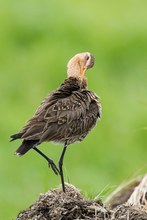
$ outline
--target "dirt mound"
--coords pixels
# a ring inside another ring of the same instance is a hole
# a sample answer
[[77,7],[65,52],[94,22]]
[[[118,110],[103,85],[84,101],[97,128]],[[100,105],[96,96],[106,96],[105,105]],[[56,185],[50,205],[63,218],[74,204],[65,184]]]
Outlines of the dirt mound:
[[64,220],[68,219],[95,219],[95,216],[102,220],[105,216],[105,219],[109,219],[109,211],[104,208],[101,202],[102,201],[95,201],[85,200],[80,193],[80,191],[73,186],[68,184],[66,184],[66,193],[63,193],[61,189],[55,189],[51,190],[44,194],[40,195],[39,199],[32,205],[26,210],[22,212],[18,215],[18,219],[21,220],[37,220],[39,219],[44,220],[48,220],[50,219],[55,220],[60,219]]
[[75,220],[82,220],[86,219],[97,220],[147,220],[147,213],[143,211],[134,209],[134,208],[123,205],[119,206],[112,210],[110,210],[104,206],[100,200],[92,200],[94,201],[84,199],[79,190],[72,185],[66,184],[66,193],[63,193],[60,188],[54,189],[49,191],[44,194],[40,195],[39,199],[26,210],[19,213],[17,220]]

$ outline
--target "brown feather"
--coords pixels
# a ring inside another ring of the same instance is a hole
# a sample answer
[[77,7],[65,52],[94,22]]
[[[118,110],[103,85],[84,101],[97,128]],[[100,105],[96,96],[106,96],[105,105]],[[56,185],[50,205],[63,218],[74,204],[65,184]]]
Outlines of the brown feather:
[[22,156],[23,155],[28,151],[34,146],[38,143],[38,141],[30,140],[32,141],[28,140],[23,140],[22,144],[20,146],[16,151],[16,153],[18,156]]
[[21,138],[27,140],[39,140],[40,142],[47,141],[52,141],[64,143],[65,141],[69,144],[80,140],[84,135],[84,138],[87,134],[96,123],[97,119],[100,118],[100,105],[99,98],[95,94],[84,88],[80,81],[74,78],[68,78],[57,90],[47,96],[38,109],[35,114],[22,129],[21,132],[23,134]]

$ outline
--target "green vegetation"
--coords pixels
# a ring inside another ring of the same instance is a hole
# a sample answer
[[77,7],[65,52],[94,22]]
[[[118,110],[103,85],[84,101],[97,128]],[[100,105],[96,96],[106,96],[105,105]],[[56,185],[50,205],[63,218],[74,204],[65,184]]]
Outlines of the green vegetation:
[[[13,155],[21,141],[9,143],[9,135],[16,133],[33,113],[47,93],[59,86],[66,76],[66,64],[69,59],[78,52],[89,51],[95,55],[95,67],[87,72],[87,77],[89,81],[89,89],[93,90],[100,96],[103,107],[103,114],[101,120],[96,127],[83,142],[74,144],[69,148],[65,157],[64,169],[66,180],[90,194],[97,195],[109,185],[112,189],[124,180],[146,170],[147,140],[147,15],[146,11],[147,1],[128,0],[118,1],[102,1],[96,0],[90,1],[64,0],[66,1],[49,0],[35,1],[1,0],[0,5],[0,89],[1,112],[0,122],[1,126],[0,157],[0,219],[15,219],[17,213],[35,200],[40,192],[44,192],[60,183],[60,179],[54,175],[42,158],[33,151],[20,158]],[[45,143],[40,148],[57,162],[62,148],[51,143]]]

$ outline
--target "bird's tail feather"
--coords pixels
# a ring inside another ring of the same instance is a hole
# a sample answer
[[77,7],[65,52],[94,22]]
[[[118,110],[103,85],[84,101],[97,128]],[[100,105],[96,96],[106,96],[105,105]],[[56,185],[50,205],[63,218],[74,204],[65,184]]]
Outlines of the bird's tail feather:
[[16,139],[20,139],[21,138],[23,134],[22,133],[19,133],[12,135],[9,137],[13,139],[10,140],[10,142],[16,140]]
[[24,154],[32,148],[35,146],[33,145],[35,145],[40,141],[36,140],[23,140],[23,141],[20,147],[16,150],[16,154],[20,156],[24,155]]

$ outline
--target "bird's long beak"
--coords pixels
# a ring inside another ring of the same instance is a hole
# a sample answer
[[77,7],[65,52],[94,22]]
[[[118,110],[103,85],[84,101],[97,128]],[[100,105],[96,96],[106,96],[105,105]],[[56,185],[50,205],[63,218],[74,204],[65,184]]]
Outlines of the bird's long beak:
[[81,71],[80,71],[82,76],[84,76],[85,73],[87,69],[88,68],[84,65],[81,66]]

